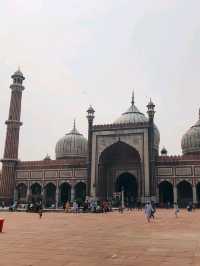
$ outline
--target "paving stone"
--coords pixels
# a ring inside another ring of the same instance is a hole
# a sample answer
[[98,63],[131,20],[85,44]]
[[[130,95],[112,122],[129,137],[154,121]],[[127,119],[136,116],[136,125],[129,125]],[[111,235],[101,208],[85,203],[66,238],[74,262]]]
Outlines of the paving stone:
[[118,213],[110,213],[105,215],[99,214],[81,214],[77,215],[61,213],[45,213],[42,219],[39,219],[37,214],[27,213],[0,213],[1,217],[5,218],[4,232],[0,236],[0,266],[103,266],[119,265],[122,266],[169,266],[173,266],[200,265],[200,211],[197,210],[191,214],[181,210],[179,218],[175,219],[173,210],[157,210],[156,215],[156,219],[150,223],[145,220],[143,212],[136,211],[122,214]]

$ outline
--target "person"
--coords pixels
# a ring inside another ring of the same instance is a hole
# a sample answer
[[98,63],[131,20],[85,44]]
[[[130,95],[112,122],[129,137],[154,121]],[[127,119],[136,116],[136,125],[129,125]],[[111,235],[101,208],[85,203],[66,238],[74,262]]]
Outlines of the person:
[[148,222],[150,222],[150,221],[152,214],[153,210],[152,206],[150,202],[146,202],[148,203],[145,205],[145,211],[144,209],[145,215],[146,217]]
[[156,217],[154,215],[156,211],[155,203],[153,202],[151,202],[152,209],[151,213],[151,217],[149,217],[154,219]]
[[42,206],[39,206],[38,211],[39,217],[41,220],[43,213]]
[[192,204],[190,202],[187,206],[187,208],[188,212],[192,212]]
[[65,212],[68,213],[70,209],[70,204],[68,200],[65,205]]
[[178,216],[178,214],[180,210],[177,203],[174,203],[175,215],[176,219]]

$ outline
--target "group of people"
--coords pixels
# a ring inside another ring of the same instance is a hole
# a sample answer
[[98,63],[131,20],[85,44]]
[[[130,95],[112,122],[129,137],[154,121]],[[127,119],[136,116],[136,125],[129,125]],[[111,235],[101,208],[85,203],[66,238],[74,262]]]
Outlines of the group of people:
[[111,202],[107,201],[98,201],[94,200],[90,201],[86,200],[82,205],[76,201],[74,201],[71,203],[68,201],[63,204],[63,208],[66,213],[70,212],[77,213],[81,212],[86,213],[86,212],[99,213],[103,213],[112,211],[112,206]]

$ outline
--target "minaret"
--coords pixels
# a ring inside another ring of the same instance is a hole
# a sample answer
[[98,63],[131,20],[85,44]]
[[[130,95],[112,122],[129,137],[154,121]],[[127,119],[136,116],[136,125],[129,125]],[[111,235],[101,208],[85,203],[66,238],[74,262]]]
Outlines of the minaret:
[[95,110],[90,106],[87,111],[88,127],[88,161],[87,178],[87,196],[90,196],[91,186],[91,168],[92,152],[92,132],[94,116]]
[[15,177],[15,168],[18,161],[18,156],[19,134],[20,128],[22,124],[20,121],[21,112],[21,108],[22,92],[25,88],[22,84],[25,78],[19,68],[11,77],[13,79],[13,83],[10,86],[11,92],[11,96],[9,114],[8,120],[4,123],[7,125],[7,129],[3,160],[1,160],[2,164],[2,175],[0,181],[0,201],[4,201],[7,205],[8,204],[12,203],[14,195]]
[[149,119],[148,139],[149,153],[149,169],[150,187],[150,195],[148,196],[155,196],[156,192],[156,188],[155,171],[155,161],[154,142],[154,121],[155,109],[155,105],[152,101],[151,98],[147,106],[147,111]]

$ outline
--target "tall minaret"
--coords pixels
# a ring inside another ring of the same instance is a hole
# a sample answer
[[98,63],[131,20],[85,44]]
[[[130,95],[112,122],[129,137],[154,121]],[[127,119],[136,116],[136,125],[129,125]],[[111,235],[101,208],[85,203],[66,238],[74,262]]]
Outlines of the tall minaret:
[[89,106],[88,110],[87,110],[88,128],[88,164],[87,169],[87,196],[90,196],[91,192],[91,170],[92,152],[92,133],[93,125],[94,115],[95,111],[92,106]]
[[0,201],[4,201],[7,205],[8,204],[12,203],[14,195],[15,177],[15,168],[18,161],[18,155],[19,135],[20,127],[22,124],[20,121],[21,112],[21,108],[22,92],[25,88],[22,84],[24,79],[25,79],[21,71],[19,69],[10,77],[13,79],[13,83],[10,85],[11,91],[11,96],[9,114],[8,120],[4,123],[7,125],[7,129],[3,160],[1,160],[2,164],[2,175],[0,181]]
[[147,106],[148,111],[147,111],[149,119],[148,137],[149,149],[149,168],[150,186],[150,195],[148,196],[155,197],[156,195],[156,185],[155,166],[155,161],[154,142],[154,121],[155,109],[155,105],[152,101],[151,98]]

